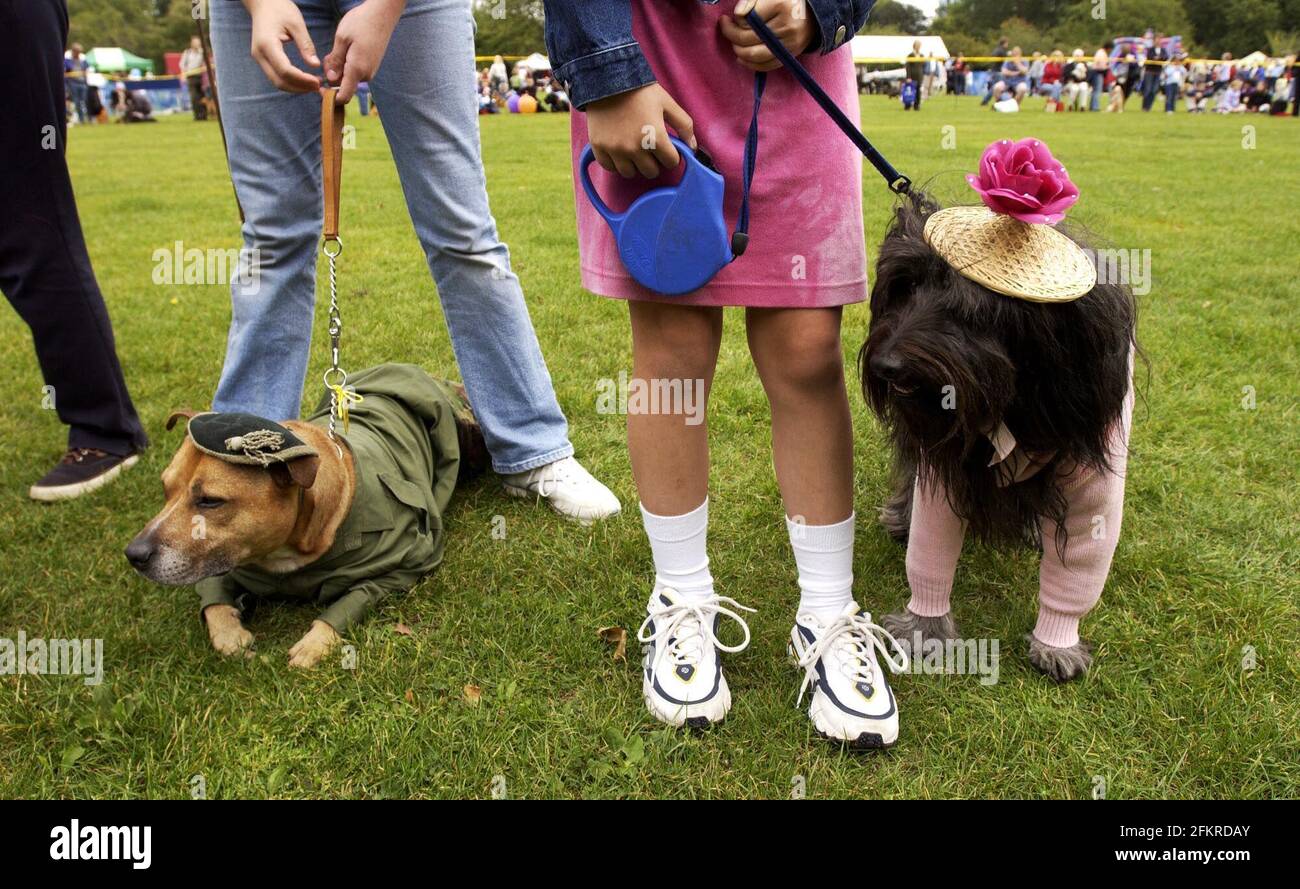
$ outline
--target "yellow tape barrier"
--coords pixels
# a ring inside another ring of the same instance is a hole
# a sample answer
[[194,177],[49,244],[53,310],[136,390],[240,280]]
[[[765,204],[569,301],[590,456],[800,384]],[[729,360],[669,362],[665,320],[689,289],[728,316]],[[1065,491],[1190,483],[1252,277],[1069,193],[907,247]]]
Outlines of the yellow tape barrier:
[[[906,57],[872,58],[854,58],[855,64],[899,64],[914,60],[918,62],[930,61],[931,57],[906,56]],[[166,79],[176,77],[185,78],[192,75],[206,73],[203,67],[178,74],[146,75],[144,79]],[[964,62],[979,64],[1005,61],[1005,57],[991,57],[963,56]],[[1221,64],[1223,59],[1181,59],[1186,64],[1202,63],[1211,64]],[[80,79],[84,77],[84,73],[80,71],[69,71],[64,73],[65,79]],[[504,61],[521,61],[528,57],[520,55],[507,55],[502,57]],[[111,74],[102,74],[108,80],[129,80],[126,76]],[[475,62],[495,61],[495,56],[475,56]],[[1151,61],[1152,65],[1167,65],[1167,61]],[[1091,56],[1083,58],[1083,64],[1091,64]],[[1273,63],[1284,60],[1270,58],[1269,63]],[[1028,57],[1023,57],[1027,64],[1033,61]],[[1235,65],[1239,60],[1227,60]],[[1114,64],[1117,60],[1112,59],[1109,63]],[[933,59],[938,62],[946,59]]]
[[[858,64],[871,64],[902,63],[909,60],[928,61],[931,57],[906,56],[908,57],[874,58],[859,58],[855,57],[854,62]],[[1005,62],[1007,57],[987,57],[963,56],[964,61],[971,63],[982,63]],[[1220,59],[1196,58],[1180,59],[1185,64],[1203,63],[1212,64],[1222,64],[1225,60]],[[1080,61],[1085,64],[1091,64],[1092,56],[1084,56]],[[1153,61],[1148,64],[1165,66],[1169,61]],[[1034,60],[1026,55],[1022,60],[1027,64],[1031,64]],[[1229,64],[1237,65],[1240,60],[1239,59],[1226,60]],[[1107,64],[1114,64],[1123,60],[1110,58]],[[1284,61],[1280,59],[1269,59],[1270,63]],[[1066,57],[1065,62],[1070,62],[1072,57]],[[933,59],[937,61],[946,61],[946,59]],[[1051,58],[1044,55],[1043,60]]]

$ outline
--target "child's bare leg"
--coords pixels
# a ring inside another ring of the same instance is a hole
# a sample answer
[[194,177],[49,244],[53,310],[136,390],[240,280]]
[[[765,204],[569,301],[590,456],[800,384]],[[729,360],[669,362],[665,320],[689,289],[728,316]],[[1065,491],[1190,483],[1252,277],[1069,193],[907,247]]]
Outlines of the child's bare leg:
[[652,386],[658,381],[680,381],[683,390],[692,388],[699,416],[693,418],[680,413],[645,413],[629,410],[627,418],[628,445],[632,469],[642,506],[652,513],[665,516],[677,516],[699,507],[707,497],[709,461],[705,413],[722,334],[722,309],[634,301],[629,303],[633,340],[633,378]]
[[749,309],[746,316],[750,349],[771,407],[773,456],[777,478],[787,514],[811,525],[825,525],[843,521],[852,514],[853,453],[851,416],[846,392],[840,336],[840,308],[818,309]]
[[786,512],[787,527],[798,570],[800,593],[799,614],[811,613],[825,626],[838,618],[853,599],[853,590],[852,425],[845,386],[839,330],[841,313],[839,309],[751,309],[746,313],[750,350],[770,403],[774,465]]
[[791,632],[791,651],[804,674],[800,700],[808,690],[808,715],[817,733],[857,747],[880,748],[893,744],[899,733],[898,710],[885,673],[905,668],[906,660],[892,651],[879,658],[876,646],[886,644],[876,627],[862,619],[853,591],[853,551],[855,524],[852,501],[852,424],[845,384],[840,336],[841,309],[751,309],[747,314],[750,349],[771,405],[774,464],[787,514],[787,529],[797,568],[800,597]]
[[[637,635],[643,646],[643,698],[650,713],[665,724],[702,728],[723,719],[731,706],[731,693],[720,666],[719,651],[737,652],[747,645],[748,629],[741,645],[724,646],[712,633],[723,610],[743,626],[743,621],[716,598],[707,553],[709,455],[705,411],[721,338],[722,309],[639,302],[630,303],[633,338],[633,384],[650,387],[661,394],[677,392],[678,405],[660,403],[657,411],[639,409],[629,400],[627,421],[629,452],[641,502],[642,519],[654,561],[655,583],[647,604],[647,616]],[[688,391],[693,396],[689,406],[683,397]]]

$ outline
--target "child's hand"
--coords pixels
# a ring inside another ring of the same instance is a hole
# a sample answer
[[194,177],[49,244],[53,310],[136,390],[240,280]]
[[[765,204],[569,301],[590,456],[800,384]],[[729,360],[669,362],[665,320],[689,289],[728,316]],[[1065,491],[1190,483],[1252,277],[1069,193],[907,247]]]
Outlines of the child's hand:
[[691,118],[657,82],[592,102],[586,106],[588,136],[597,161],[603,168],[631,179],[639,173],[648,179],[659,175],[661,164],[664,169],[672,169],[679,164],[679,154],[669,138],[665,125],[671,125],[681,139],[693,148],[697,146]]
[[348,102],[355,92],[358,83],[370,80],[376,73],[384,56],[391,34],[402,14],[407,0],[368,0],[342,16],[336,29],[333,47],[324,60],[325,75],[328,81],[340,83],[337,100],[340,104]]
[[272,84],[280,90],[291,92],[312,92],[321,86],[319,77],[297,68],[290,62],[283,45],[291,40],[296,44],[304,61],[310,66],[318,67],[320,63],[301,12],[292,0],[244,0],[252,20],[251,54]]
[[753,9],[793,55],[802,54],[809,47],[814,35],[814,22],[807,7],[807,0],[739,0],[733,11],[733,16],[722,16],[719,21],[723,35],[733,46],[733,51],[742,65],[755,71],[768,71],[780,68],[780,63],[743,18]]

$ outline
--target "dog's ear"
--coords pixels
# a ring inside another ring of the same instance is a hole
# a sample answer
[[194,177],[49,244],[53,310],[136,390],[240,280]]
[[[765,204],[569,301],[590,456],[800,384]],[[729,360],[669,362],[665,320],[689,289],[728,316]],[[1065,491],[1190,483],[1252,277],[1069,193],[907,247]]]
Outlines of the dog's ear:
[[281,487],[296,485],[307,490],[313,486],[319,468],[320,460],[318,456],[303,456],[286,462],[273,462],[268,466],[268,470],[276,484]]
[[198,412],[188,409],[177,409],[172,411],[167,420],[165,428],[169,431],[174,427],[177,421],[183,418],[187,421],[193,418]]

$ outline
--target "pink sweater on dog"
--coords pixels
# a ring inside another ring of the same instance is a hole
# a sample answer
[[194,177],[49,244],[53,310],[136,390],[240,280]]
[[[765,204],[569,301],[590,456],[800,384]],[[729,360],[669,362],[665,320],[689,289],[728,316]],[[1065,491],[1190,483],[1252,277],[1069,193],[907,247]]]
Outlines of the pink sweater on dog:
[[[1062,557],[1054,544],[1057,525],[1045,518],[1040,525],[1044,548],[1040,567],[1039,612],[1033,634],[1039,641],[1054,647],[1071,647],[1079,642],[1079,621],[1096,605],[1105,583],[1120,533],[1124,497],[1128,439],[1133,411],[1133,393],[1131,387],[1119,423],[1112,435],[1110,472],[1077,469],[1062,474],[1059,481],[1069,499],[1065,523],[1069,538]],[[917,485],[913,503],[906,566],[911,595],[908,609],[919,616],[936,617],[948,613],[953,579],[963,542],[965,523],[952,512],[942,488]]]

